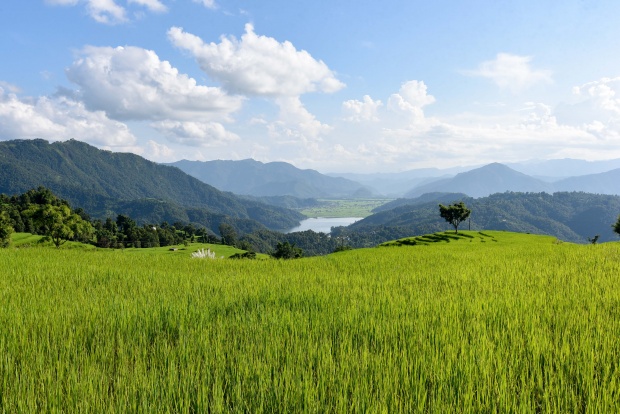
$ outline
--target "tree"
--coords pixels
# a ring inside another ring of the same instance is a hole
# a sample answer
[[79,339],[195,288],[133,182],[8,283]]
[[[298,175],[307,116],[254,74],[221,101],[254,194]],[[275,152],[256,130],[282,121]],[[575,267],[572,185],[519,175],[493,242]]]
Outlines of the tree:
[[289,242],[279,242],[277,245],[276,251],[271,254],[274,258],[283,259],[294,259],[303,257],[303,252],[301,248],[296,247],[296,246],[293,242],[292,246]]
[[235,246],[237,242],[237,234],[234,228],[230,225],[226,223],[222,223],[219,227],[219,231],[222,239],[222,244],[226,245]]
[[69,206],[65,204],[57,205],[46,204],[44,205],[32,205],[26,212],[33,220],[39,232],[51,240],[57,248],[68,240],[76,238],[84,240],[91,237],[95,230],[90,223],[84,220],[77,214],[72,212]]
[[4,248],[9,246],[11,242],[11,235],[14,231],[14,230],[11,224],[11,221],[8,214],[4,211],[0,211],[0,248]]
[[471,214],[471,210],[467,208],[463,202],[458,202],[460,203],[455,203],[448,206],[447,207],[439,203],[440,216],[443,218],[455,228],[455,233],[458,233],[458,228],[459,224],[468,218]]
[[620,237],[620,215],[619,215],[617,220],[615,224],[611,227],[613,227],[613,231],[619,235]]

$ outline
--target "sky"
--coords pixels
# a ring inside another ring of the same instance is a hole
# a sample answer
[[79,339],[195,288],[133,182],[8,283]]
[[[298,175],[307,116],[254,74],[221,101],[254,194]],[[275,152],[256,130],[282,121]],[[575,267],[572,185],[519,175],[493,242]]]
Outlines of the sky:
[[49,141],[79,140],[114,152],[133,152],[153,161],[255,159],[263,162],[282,161],[323,172],[395,172],[428,167],[444,168],[541,159],[573,158],[591,160],[620,159],[620,3],[616,0],[522,0],[516,1],[478,0],[295,1],[191,0],[1,0],[0,5],[0,140],[44,138]]

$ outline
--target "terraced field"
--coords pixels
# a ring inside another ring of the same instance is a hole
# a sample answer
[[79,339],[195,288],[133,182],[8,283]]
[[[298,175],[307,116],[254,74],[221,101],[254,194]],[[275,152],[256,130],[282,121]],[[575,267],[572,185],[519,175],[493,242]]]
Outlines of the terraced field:
[[560,242],[551,237],[489,231],[481,232],[438,233],[394,245],[289,261],[265,260],[191,259],[190,250],[144,254],[145,249],[120,251],[42,248],[34,247],[0,250],[0,412],[266,412],[620,412],[620,282],[620,244],[576,245]]

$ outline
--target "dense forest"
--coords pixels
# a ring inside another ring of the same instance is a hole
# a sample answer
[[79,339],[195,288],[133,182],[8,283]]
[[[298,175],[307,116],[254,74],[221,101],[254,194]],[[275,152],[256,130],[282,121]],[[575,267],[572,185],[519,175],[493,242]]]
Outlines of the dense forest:
[[[73,240],[91,243],[103,248],[152,247],[175,245],[188,241],[198,241],[231,245],[244,250],[271,254],[283,245],[300,249],[305,256],[321,255],[350,248],[371,247],[390,240],[447,230],[451,227],[438,214],[438,200],[445,202],[458,198],[458,194],[442,194],[428,195],[421,199],[433,201],[410,200],[411,204],[400,205],[407,200],[394,201],[395,208],[377,213],[350,226],[333,228],[330,235],[309,230],[301,232],[283,233],[254,226],[250,220],[244,231],[226,221],[219,222],[217,233],[206,227],[192,224],[202,219],[190,214],[190,220],[168,222],[165,215],[160,216],[161,220],[146,222],[137,220],[129,214],[120,214],[102,219],[92,217],[83,208],[71,209],[69,203],[53,194],[48,188],[40,187],[19,195],[0,195],[0,222],[9,225],[14,231],[41,234],[53,239]],[[473,212],[469,220],[460,228],[476,230],[500,230],[551,235],[565,241],[585,243],[595,238],[601,242],[617,239],[612,227],[620,211],[620,197],[585,193],[502,193],[479,199],[460,197]],[[54,221],[64,221],[66,225],[54,234]]]
[[58,246],[68,241],[76,241],[92,244],[101,248],[142,248],[171,246],[189,242],[219,243],[234,246],[244,250],[277,255],[282,253],[282,249],[288,249],[299,256],[327,254],[337,250],[342,242],[323,233],[317,233],[310,231],[286,234],[262,228],[257,229],[249,224],[243,233],[238,232],[238,220],[236,226],[224,221],[218,225],[218,235],[203,226],[197,226],[189,222],[171,222],[165,221],[139,222],[130,215],[120,214],[103,219],[91,218],[88,212],[81,208],[72,209],[68,201],[60,198],[47,188],[40,187],[18,195],[9,196],[0,193],[0,229],[11,229],[4,234],[9,235],[12,231],[32,233],[45,236],[44,240],[51,240]]
[[618,239],[611,228],[620,211],[620,196],[595,194],[579,192],[537,193],[525,193],[507,192],[476,199],[456,194],[437,195],[433,201],[422,202],[418,199],[400,199],[379,208],[373,215],[344,228],[339,228],[331,234],[349,239],[351,245],[356,247],[373,246],[384,241],[404,237],[448,230],[450,226],[438,216],[438,202],[464,201],[473,212],[468,222],[463,224],[463,229],[482,230],[502,230],[536,234],[545,234],[554,236],[562,240],[579,243],[587,243],[590,238],[599,235],[599,241],[609,241]]
[[73,140],[51,143],[44,140],[17,140],[0,142],[0,193],[12,195],[20,194],[43,185],[76,207],[84,208],[93,217],[102,219],[124,213],[141,222],[190,222],[216,233],[221,223],[229,223],[241,233],[267,228],[274,230],[285,230],[296,226],[304,217],[299,213],[287,208],[266,204],[260,201],[239,197],[231,193],[223,192],[188,175],[177,168],[154,163],[134,154],[103,151],[82,142]]

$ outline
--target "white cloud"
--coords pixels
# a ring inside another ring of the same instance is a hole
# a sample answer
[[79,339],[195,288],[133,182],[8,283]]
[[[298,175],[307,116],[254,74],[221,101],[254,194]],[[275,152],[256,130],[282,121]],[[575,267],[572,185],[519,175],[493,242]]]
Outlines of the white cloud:
[[378,109],[384,104],[379,100],[374,100],[368,95],[364,95],[363,101],[355,100],[344,101],[342,105],[345,116],[345,120],[353,122],[358,122],[369,121],[378,122],[379,118],[377,113]]
[[0,89],[7,91],[11,93],[15,93],[16,94],[21,92],[21,89],[17,86],[13,84],[4,81],[0,81]]
[[[89,16],[96,21],[100,23],[112,25],[128,22],[127,11],[126,7],[118,4],[116,0],[45,0],[46,3],[53,6],[75,6],[83,4]],[[133,4],[144,7],[153,12],[161,13],[167,11],[167,7],[159,0],[127,0],[128,6]]]
[[45,0],[46,3],[50,5],[70,6],[76,5],[80,0]]
[[614,78],[604,78],[598,81],[590,82],[578,87],[573,88],[573,91],[576,95],[585,96],[590,99],[593,106],[601,110],[609,112],[616,115],[620,115],[620,96],[617,95],[620,93],[620,77]]
[[166,6],[158,0],[128,0],[129,5],[130,4],[137,4],[145,7],[154,12],[161,13],[165,12],[168,10]]
[[122,23],[127,21],[126,12],[125,8],[116,4],[114,0],[86,0],[86,7],[89,14],[96,22],[107,24],[115,24]]
[[168,32],[169,38],[176,47],[189,51],[208,75],[217,80],[229,91],[250,95],[273,97],[298,96],[305,93],[319,91],[329,93],[337,91],[344,87],[324,62],[315,60],[308,52],[296,49],[293,44],[287,41],[281,43],[274,38],[256,35],[252,24],[246,24],[245,33],[240,40],[232,36],[220,38],[220,43],[205,43],[197,36],[184,32],[182,28],[172,27]]
[[532,57],[528,56],[522,56],[505,53],[499,53],[494,60],[486,61],[481,63],[476,70],[468,71],[463,73],[473,76],[477,76],[489,79],[502,89],[507,89],[515,93],[519,92],[530,87],[535,84],[541,82],[552,82],[552,71],[544,69],[534,70],[530,64]]
[[427,105],[432,104],[435,100],[434,96],[427,94],[427,87],[423,81],[412,80],[402,84],[398,93],[391,95],[388,101],[388,108],[394,112],[406,115],[412,123],[418,124],[424,121],[424,116],[423,107]]
[[557,127],[558,125],[556,117],[552,113],[552,109],[550,106],[543,103],[536,103],[528,102],[523,110],[528,111],[527,117],[521,123],[522,127],[530,130],[543,128],[548,129]]
[[192,146],[202,146],[207,147],[225,145],[240,139],[237,135],[226,130],[222,124],[211,122],[189,122],[169,121],[155,122],[152,126],[167,137],[170,141],[175,143]]
[[216,9],[217,7],[215,0],[192,0],[196,3],[199,3],[210,9]]
[[268,128],[272,135],[278,137],[283,138],[291,143],[297,144],[299,142],[307,144],[319,140],[322,135],[326,134],[332,130],[330,126],[322,123],[312,114],[305,108],[298,97],[282,97],[275,100],[280,109],[279,120],[269,125]]
[[14,94],[5,94],[2,88],[0,88],[0,139],[19,139],[42,138],[54,141],[74,138],[94,144],[114,147],[121,146],[133,145],[136,139],[125,124],[110,119],[101,111],[92,112],[87,110],[83,104],[64,97],[51,98],[45,97],[34,99],[20,99]]
[[66,72],[68,79],[80,87],[78,95],[90,110],[102,110],[112,118],[122,120],[161,120],[168,119],[191,120],[201,120],[226,119],[233,112],[241,108],[242,98],[228,95],[219,88],[198,85],[194,79],[182,74],[167,61],[161,61],[155,52],[136,47],[85,47],[80,56]]

